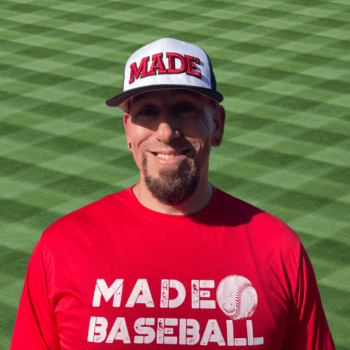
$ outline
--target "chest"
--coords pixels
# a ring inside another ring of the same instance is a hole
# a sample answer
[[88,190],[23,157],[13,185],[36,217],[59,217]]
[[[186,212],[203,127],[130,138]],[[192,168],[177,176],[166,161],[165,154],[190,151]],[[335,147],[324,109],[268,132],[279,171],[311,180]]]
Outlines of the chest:
[[54,256],[51,266],[51,281],[50,298],[56,317],[58,330],[64,349],[141,349],[145,347],[164,349],[190,345],[195,347],[240,346],[254,346],[258,349],[281,349],[288,310],[286,296],[283,287],[275,288],[274,275],[269,272],[271,268],[255,247],[251,247],[244,232],[218,229],[210,232],[204,229],[170,234],[157,228],[153,232],[148,230],[146,234],[141,231],[125,233],[116,232],[114,239],[101,235],[89,243],[70,245],[62,254]]

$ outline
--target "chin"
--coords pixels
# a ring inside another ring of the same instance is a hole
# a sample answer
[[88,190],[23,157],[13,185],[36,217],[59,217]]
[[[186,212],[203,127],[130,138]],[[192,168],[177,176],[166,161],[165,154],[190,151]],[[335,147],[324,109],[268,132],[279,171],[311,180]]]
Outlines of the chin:
[[187,163],[184,170],[176,167],[169,167],[160,170],[157,177],[154,177],[148,174],[147,167],[147,160],[145,156],[142,163],[145,184],[153,196],[155,198],[162,203],[171,206],[177,206],[182,204],[191,198],[197,189],[200,179],[200,173],[198,164],[195,159],[192,166]]

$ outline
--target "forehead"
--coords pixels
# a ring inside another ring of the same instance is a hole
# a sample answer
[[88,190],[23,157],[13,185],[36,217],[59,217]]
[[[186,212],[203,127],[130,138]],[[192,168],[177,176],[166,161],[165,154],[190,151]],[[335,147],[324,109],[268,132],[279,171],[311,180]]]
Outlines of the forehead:
[[135,96],[129,100],[134,104],[145,101],[154,100],[158,100],[163,99],[170,100],[174,99],[175,100],[182,99],[193,100],[197,102],[201,102],[205,103],[204,99],[207,98],[206,97],[198,93],[191,90],[183,89],[164,89],[160,90],[155,90],[142,93]]

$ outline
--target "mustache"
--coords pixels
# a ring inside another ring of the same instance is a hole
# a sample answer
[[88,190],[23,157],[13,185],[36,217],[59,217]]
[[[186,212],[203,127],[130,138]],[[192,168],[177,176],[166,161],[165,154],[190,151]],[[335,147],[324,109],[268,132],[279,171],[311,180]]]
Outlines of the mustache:
[[194,148],[192,144],[188,141],[186,140],[172,140],[168,143],[164,143],[160,142],[160,143],[156,145],[152,144],[152,149],[158,148],[159,149],[172,149],[176,150],[180,149],[193,150]]

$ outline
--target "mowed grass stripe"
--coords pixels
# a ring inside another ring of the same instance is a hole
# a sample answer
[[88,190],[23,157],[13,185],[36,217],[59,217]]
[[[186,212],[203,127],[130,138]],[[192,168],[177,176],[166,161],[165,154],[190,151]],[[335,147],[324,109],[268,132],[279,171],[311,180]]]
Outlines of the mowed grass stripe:
[[[348,6],[339,2],[319,1],[177,1],[126,2],[98,0],[45,2],[38,0],[24,4],[8,1],[2,2],[3,30],[0,34],[1,44],[4,49],[0,57],[3,79],[0,85],[3,101],[1,152],[5,187],[3,194],[5,236],[0,237],[5,247],[16,247],[29,253],[45,227],[61,215],[137,181],[138,172],[130,154],[126,151],[120,112],[104,107],[104,100],[120,91],[123,66],[129,55],[143,44],[167,35],[204,46],[212,58],[218,80],[218,89],[226,95],[224,104],[228,111],[225,139],[221,149],[213,151],[211,178],[214,184],[229,192],[275,213],[298,230],[314,264],[323,300],[338,349],[346,349],[345,328],[350,326],[349,314],[344,303],[350,290],[346,281],[348,261],[344,253],[349,243],[346,233],[349,191],[349,165],[347,160],[350,107],[346,98],[349,91],[348,61],[349,53]],[[2,344],[8,344],[21,287],[21,276],[14,278],[10,271],[5,274],[7,287],[2,288],[1,308],[11,315],[0,327]],[[16,208],[16,217],[9,208]]]
[[[79,13],[79,14],[74,15],[76,16],[83,16],[83,15]],[[75,16],[73,19],[72,17],[72,20],[77,19]],[[134,28],[138,29],[137,28],[137,25],[132,28]],[[129,32],[131,28],[127,28],[128,30]],[[165,12],[168,13],[169,13],[169,11]],[[71,16],[71,14],[68,15]],[[120,27],[117,25],[116,25],[116,26]],[[85,20],[87,20],[86,18]],[[132,27],[131,25],[130,27]],[[109,7],[109,4],[108,5]]]

